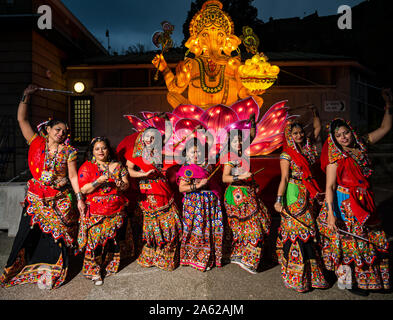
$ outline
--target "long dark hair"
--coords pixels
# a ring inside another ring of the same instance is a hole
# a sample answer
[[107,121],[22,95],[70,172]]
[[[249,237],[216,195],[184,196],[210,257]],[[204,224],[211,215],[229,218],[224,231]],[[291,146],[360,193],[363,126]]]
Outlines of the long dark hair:
[[229,154],[231,152],[237,154],[238,156],[242,156],[243,148],[243,147],[239,150],[234,150],[232,147],[231,143],[236,136],[238,137],[238,141],[243,145],[244,144],[250,145],[250,133],[243,141],[243,132],[242,130],[234,129],[236,130],[231,130],[228,134],[227,144],[225,148],[224,146],[224,150],[227,150]]
[[55,125],[60,124],[64,124],[66,127],[67,133],[69,133],[69,128],[67,122],[57,119],[51,119],[43,123],[38,126],[38,131],[40,135],[44,136],[44,137],[48,135],[48,132],[47,127],[53,128]]
[[[203,150],[203,146],[201,142],[198,138],[195,137],[189,140],[188,140],[182,152],[182,155],[184,159],[186,158],[187,150],[188,150],[193,147],[197,147],[199,150]],[[208,143],[206,142],[205,141],[204,158],[200,160],[205,160],[208,150]]]
[[109,151],[107,160],[108,162],[117,161],[117,158],[115,153],[112,147],[111,146],[109,139],[106,137],[97,137],[93,139],[92,140],[87,151],[87,159],[88,161],[92,161],[93,157],[93,151],[94,147],[97,142],[104,142]]

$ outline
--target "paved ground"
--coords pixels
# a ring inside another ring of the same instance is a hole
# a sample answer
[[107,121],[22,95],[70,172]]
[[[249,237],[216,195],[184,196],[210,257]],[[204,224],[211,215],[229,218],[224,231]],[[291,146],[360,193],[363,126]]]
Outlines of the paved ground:
[[[61,287],[55,290],[42,290],[36,285],[25,285],[5,289],[0,287],[0,300],[38,299],[43,300],[139,300],[241,300],[393,300],[393,293],[372,293],[367,297],[360,297],[343,290],[339,290],[336,283],[328,290],[315,290],[302,294],[285,288],[282,282],[278,265],[266,266],[265,270],[253,276],[235,265],[231,264],[202,273],[187,267],[180,267],[172,272],[167,272],[154,268],[145,269],[141,267],[134,261],[124,266],[119,273],[106,279],[102,287],[96,287],[81,275],[81,263],[80,258],[74,258],[71,262],[72,267],[69,273],[68,281]],[[384,212],[383,219],[388,236],[392,236],[393,218],[392,212],[393,202],[393,185],[376,185],[375,189],[377,205]],[[12,246],[13,238],[9,238],[5,232],[0,232],[0,268],[3,269]]]

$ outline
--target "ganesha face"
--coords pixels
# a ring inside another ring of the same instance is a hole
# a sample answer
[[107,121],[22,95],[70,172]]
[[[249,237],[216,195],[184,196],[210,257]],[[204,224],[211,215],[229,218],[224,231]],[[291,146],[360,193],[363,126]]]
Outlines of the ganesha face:
[[197,57],[201,55],[208,56],[218,61],[224,57],[230,58],[231,52],[236,50],[242,41],[235,35],[228,35],[221,29],[215,27],[211,27],[202,30],[197,36],[193,36],[189,38],[185,45]]

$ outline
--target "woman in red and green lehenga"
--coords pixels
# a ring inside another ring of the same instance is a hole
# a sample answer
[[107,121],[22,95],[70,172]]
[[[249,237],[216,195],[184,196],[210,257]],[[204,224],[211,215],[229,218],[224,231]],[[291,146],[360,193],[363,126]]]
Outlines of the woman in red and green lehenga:
[[[79,185],[82,193],[86,195],[87,213],[81,216],[78,239],[79,251],[85,251],[83,267],[83,276],[94,281],[95,285],[102,285],[102,269],[105,269],[105,276],[107,277],[117,272],[119,268],[121,257],[119,231],[125,222],[126,218],[125,208],[128,202],[126,197],[121,193],[129,187],[127,170],[118,162],[114,158],[114,153],[107,138],[103,137],[98,137],[93,139],[90,145],[88,155],[88,159],[80,168],[78,174]],[[133,241],[127,237],[127,241]]]
[[143,216],[143,245],[141,253],[137,259],[138,264],[144,267],[151,267],[155,266],[164,270],[172,271],[179,265],[179,250],[182,228],[178,210],[174,201],[174,195],[163,172],[163,161],[162,146],[172,136],[168,129],[163,138],[157,129],[153,128],[147,128],[139,133],[133,147],[125,155],[127,162],[128,171],[130,176],[139,180],[139,184],[140,194],[138,198],[138,205],[136,214]]
[[85,206],[78,185],[76,162],[77,151],[67,143],[68,126],[62,121],[50,120],[38,126],[38,134],[34,132],[27,117],[27,103],[31,95],[37,90],[36,86],[30,85],[24,92],[23,98],[19,105],[17,117],[23,135],[29,144],[28,163],[33,178],[28,181],[28,189],[18,231],[8,260],[4,271],[0,279],[1,286],[9,287],[20,284],[37,283],[42,288],[48,289],[60,287],[65,280],[68,268],[69,251],[75,244],[78,227],[78,214],[73,210],[73,206],[70,182],[78,200],[78,210],[83,213]]
[[316,147],[313,141],[318,137],[321,127],[315,109],[314,114],[314,131],[310,137],[306,137],[303,126],[296,122],[287,122],[284,134],[285,138],[283,150],[280,156],[281,178],[274,209],[281,214],[281,219],[276,246],[276,250],[281,269],[281,273],[285,286],[299,292],[306,292],[312,288],[323,289],[328,288],[329,285],[324,276],[322,260],[318,251],[317,236],[317,228],[315,219],[318,212],[317,201],[321,201],[321,190],[312,173],[312,167],[318,159]]
[[180,264],[183,266],[190,266],[195,269],[201,271],[210,270],[213,266],[222,267],[222,259],[224,228],[222,211],[220,198],[221,194],[220,186],[214,179],[208,180],[208,177],[213,173],[214,165],[210,164],[205,159],[202,145],[198,138],[192,138],[186,144],[183,154],[185,162],[176,175],[179,186],[179,191],[184,194],[183,201],[183,235],[180,250]]
[[[390,289],[388,257],[388,243],[384,232],[381,228],[380,221],[376,212],[374,197],[369,180],[372,172],[365,144],[373,144],[380,140],[388,133],[392,126],[393,100],[391,91],[384,89],[383,94],[386,104],[386,111],[380,128],[370,133],[363,140],[359,138],[348,122],[342,119],[334,119],[329,126],[329,136],[324,145],[321,157],[322,169],[326,171],[326,202],[321,211],[317,220],[319,229],[322,236],[322,254],[326,268],[336,273],[339,289],[347,289],[356,294],[367,295],[369,290]],[[341,231],[352,233],[352,235],[345,234]]]
[[243,152],[251,143],[255,135],[255,115],[250,120],[252,121],[250,132],[239,130],[231,130],[227,146],[229,151],[221,156],[221,160],[224,164],[223,174],[222,179],[224,183],[230,183],[225,192],[224,201],[229,224],[232,235],[232,240],[230,262],[237,264],[242,268],[251,273],[256,274],[263,252],[264,245],[270,230],[271,220],[267,209],[257,194],[258,185],[256,183],[250,170],[250,161]]

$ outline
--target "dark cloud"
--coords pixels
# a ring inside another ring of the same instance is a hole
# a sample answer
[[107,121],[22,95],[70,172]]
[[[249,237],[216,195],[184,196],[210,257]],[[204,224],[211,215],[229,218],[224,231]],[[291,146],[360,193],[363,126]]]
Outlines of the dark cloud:
[[[182,27],[193,0],[173,0],[169,1],[155,0],[113,0],[109,1],[103,0],[62,0],[72,13],[82,22],[103,45],[107,46],[106,30],[109,29],[111,46],[114,50],[120,51],[136,44],[142,44],[149,49],[154,48],[151,42],[151,37],[155,31],[161,28],[160,23],[164,20],[170,21],[175,27],[173,38],[176,44],[180,45],[183,39]],[[336,14],[339,6],[344,4],[353,6],[363,1],[361,0],[254,0],[253,4],[258,10],[260,20],[267,21],[269,17],[278,18],[284,18],[308,15],[317,11],[320,16]]]

